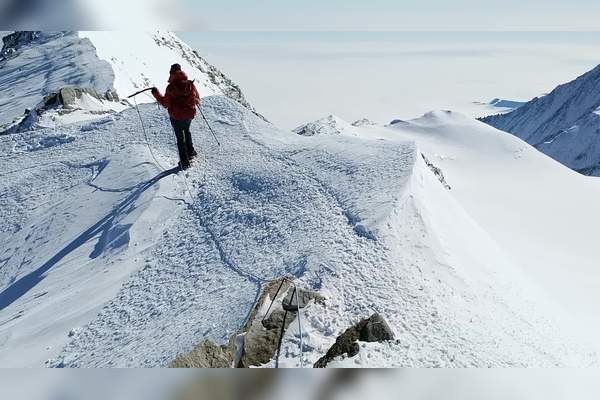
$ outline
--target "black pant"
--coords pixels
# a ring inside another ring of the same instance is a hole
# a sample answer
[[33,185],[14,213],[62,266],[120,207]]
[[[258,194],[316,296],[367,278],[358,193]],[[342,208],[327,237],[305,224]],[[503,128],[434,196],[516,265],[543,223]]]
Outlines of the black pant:
[[191,120],[176,120],[171,117],[171,123],[176,135],[178,149],[181,165],[185,167],[189,166],[190,162],[190,158],[196,155],[196,152],[193,146],[191,134],[190,129]]

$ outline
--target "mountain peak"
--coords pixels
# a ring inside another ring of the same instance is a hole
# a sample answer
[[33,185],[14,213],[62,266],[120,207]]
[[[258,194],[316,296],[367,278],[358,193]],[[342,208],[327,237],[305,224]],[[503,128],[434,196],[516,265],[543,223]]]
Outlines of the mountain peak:
[[355,131],[353,126],[344,120],[332,114],[300,126],[294,129],[293,132],[303,136],[328,135],[351,134]]
[[[198,52],[192,49],[171,32],[116,32],[112,31],[92,32],[33,32],[15,32],[3,38],[4,44],[0,61],[4,79],[0,83],[0,132],[9,129],[27,129],[18,125],[28,118],[33,110],[42,111],[46,105],[44,100],[68,87],[76,89],[80,92],[99,93],[102,100],[118,100],[144,87],[155,86],[163,89],[167,83],[169,66],[177,61],[195,83],[202,97],[213,95],[223,95],[232,99],[255,112],[244,96],[240,88],[221,72],[201,57]],[[140,95],[137,102],[154,102],[153,97]],[[110,99],[102,98],[107,93],[111,93]]]
[[510,133],[526,141],[541,151],[572,169],[587,175],[600,175],[600,149],[596,145],[598,132],[600,131],[600,116],[596,112],[600,107],[600,65],[570,82],[560,85],[550,93],[541,97],[536,97],[515,110],[506,114],[490,116],[480,119],[485,123]]

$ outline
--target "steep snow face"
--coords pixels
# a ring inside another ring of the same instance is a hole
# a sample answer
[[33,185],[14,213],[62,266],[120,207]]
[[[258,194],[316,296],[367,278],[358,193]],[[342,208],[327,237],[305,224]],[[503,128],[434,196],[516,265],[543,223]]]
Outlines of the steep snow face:
[[[28,117],[24,111],[43,108],[45,97],[55,93],[66,86],[84,89],[93,89],[101,95],[115,91],[122,99],[140,88],[155,86],[165,89],[169,68],[172,63],[180,63],[183,68],[196,83],[202,96],[218,94],[227,96],[251,109],[238,86],[202,58],[173,34],[166,32],[17,32],[4,38],[4,45],[0,59],[2,74],[0,78],[0,132]],[[150,102],[155,100],[147,92],[145,96],[139,96],[138,102]],[[123,109],[120,105],[103,104],[104,109]],[[91,108],[84,118],[92,118],[97,110]],[[74,121],[78,115],[72,115],[64,121]],[[84,99],[80,105],[85,105]],[[55,122],[62,120],[54,118]]]
[[63,87],[70,86],[86,88],[94,88],[103,94],[113,88],[114,74],[109,64],[97,58],[93,44],[88,40],[80,38],[74,32],[21,32],[4,38],[5,44],[0,57],[0,68],[2,72],[0,79],[0,131],[23,117],[26,109],[32,109],[48,95],[56,92]]
[[351,135],[354,131],[354,127],[342,119],[334,115],[330,115],[298,127],[292,131],[303,136],[326,135],[335,135],[344,134]]
[[[201,157],[184,176],[168,169],[177,159],[168,119],[151,105],[140,106],[152,154],[133,109],[100,120],[0,137],[2,178],[0,217],[0,366],[72,366],[162,366],[206,338],[223,344],[244,322],[264,283],[286,274],[326,296],[325,306],[311,305],[303,315],[305,364],[315,362],[348,326],[376,310],[386,317],[400,341],[364,347],[364,355],[346,362],[369,366],[437,366],[588,365],[596,362],[595,354],[580,346],[530,279],[517,254],[505,245],[484,212],[465,196],[480,189],[491,196],[486,169],[474,168],[476,154],[486,151],[496,167],[505,166],[516,144],[484,139],[498,131],[467,119],[434,113],[403,128],[356,128],[359,138],[343,134],[306,137],[277,129],[229,98],[216,96],[204,100],[205,113],[223,146],[217,148],[202,122],[193,124],[194,139]],[[285,334],[282,365],[299,366],[299,332],[293,327]],[[443,169],[453,190],[445,188],[420,156],[421,150]],[[565,169],[560,169],[567,177],[580,177]],[[443,153],[458,161],[448,165]],[[467,151],[475,137],[476,149]],[[506,190],[506,179],[497,183]]]
[[485,117],[483,121],[499,129],[512,133],[535,147],[539,150],[572,169],[587,175],[600,175],[600,146],[598,142],[600,138],[600,116],[595,112],[600,106],[600,93],[598,89],[600,82],[600,65],[593,70],[566,84],[559,86],[549,94],[532,100],[516,110],[508,114]]
[[[97,52],[98,57],[111,65],[115,75],[114,86],[117,92],[121,97],[126,96],[141,88],[156,86],[162,89],[166,86],[171,63],[179,63],[190,79],[195,81],[201,96],[218,95],[224,95],[233,99],[248,108],[253,109],[246,100],[239,87],[213,66],[209,64],[200,56],[198,52],[192,49],[171,32],[129,32],[87,31],[79,33],[80,37],[89,39],[93,44]],[[146,101],[154,101],[151,96],[147,96]],[[145,97],[140,96],[140,102]]]
[[416,120],[393,125],[389,130],[384,129],[364,131],[362,136],[392,140],[415,140],[425,155],[442,170],[454,197],[474,220],[531,279],[570,315],[584,325],[580,330],[595,335],[600,331],[598,310],[595,306],[599,301],[597,288],[600,283],[600,275],[597,268],[598,253],[595,244],[600,218],[596,208],[600,197],[600,183],[595,179],[582,176],[564,167],[517,138],[457,113],[440,111],[428,114]]

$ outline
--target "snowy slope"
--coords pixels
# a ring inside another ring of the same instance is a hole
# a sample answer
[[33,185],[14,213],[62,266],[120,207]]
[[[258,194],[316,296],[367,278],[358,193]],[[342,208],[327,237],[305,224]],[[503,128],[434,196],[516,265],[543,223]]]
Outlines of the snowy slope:
[[[574,187],[586,187],[590,201],[598,196],[597,186],[540,156],[516,139],[500,140],[498,131],[465,118],[434,114],[404,126],[355,128],[360,137],[321,135],[307,137],[279,130],[229,98],[215,96],[204,100],[205,111],[223,146],[217,148],[202,123],[194,122],[194,136],[202,155],[185,180],[181,174],[165,173],[154,165],[133,109],[98,121],[73,124],[60,130],[43,130],[1,137],[3,178],[1,190],[2,236],[0,243],[0,366],[163,366],[207,337],[221,344],[243,324],[263,284],[286,273],[327,297],[326,306],[311,306],[305,313],[305,362],[315,362],[344,328],[377,310],[384,315],[399,339],[398,343],[368,345],[357,360],[361,365],[466,366],[590,365],[597,357],[565,324],[552,293],[536,281],[535,266],[527,265],[539,245],[556,246],[547,257],[571,253],[570,242],[559,248],[553,228],[536,240],[529,252],[506,237],[514,227],[514,216],[506,212],[491,218],[509,194],[485,207],[478,202],[493,195],[494,182],[517,196],[512,180],[494,175],[509,160],[516,171],[526,159],[529,167],[547,168]],[[177,162],[166,115],[151,105],[140,107],[154,154],[165,168]],[[291,328],[286,335],[281,363],[290,366],[299,365],[297,332]],[[446,172],[452,191],[443,186],[420,156],[422,151]],[[478,157],[493,157],[488,170],[482,167]],[[526,218],[523,231],[515,240],[532,233]],[[584,231],[594,220],[578,221]]]
[[[0,132],[22,120],[26,111],[42,107],[45,98],[65,87],[74,87],[84,89],[94,89],[101,97],[108,93],[116,93],[121,99],[141,88],[156,86],[164,90],[170,65],[177,61],[196,83],[202,96],[218,94],[227,96],[250,108],[238,86],[231,81],[170,32],[137,32],[97,31],[93,32],[17,32],[3,39],[5,43],[0,58],[0,68],[2,72],[0,79]],[[150,102],[155,100],[148,93],[138,98],[138,102]],[[92,118],[97,114],[91,108],[85,117]],[[123,109],[118,103],[113,106],[107,104],[104,108]],[[55,112],[51,112],[54,119],[62,121]],[[109,100],[114,96],[108,94]]]
[[[201,96],[218,95],[224,95],[233,99],[252,110],[238,86],[213,66],[206,62],[198,53],[182,41],[173,32],[131,32],[87,31],[78,33],[80,37],[89,39],[96,49],[98,57],[110,64],[115,74],[114,87],[121,97],[128,95],[141,88],[152,86],[157,86],[162,90],[166,86],[170,64],[179,63],[190,79],[195,81]],[[143,96],[137,101],[143,101]]]
[[361,136],[389,140],[414,140],[433,163],[443,171],[454,197],[477,223],[500,247],[519,269],[523,272],[568,314],[579,323],[573,327],[594,339],[600,331],[596,305],[599,301],[597,288],[600,283],[600,275],[597,270],[598,250],[594,244],[600,219],[597,208],[600,191],[600,181],[582,176],[563,167],[520,140],[459,114],[450,112],[435,112],[413,121],[393,125],[391,129],[365,130]]
[[600,106],[600,94],[598,90],[600,83],[600,65],[594,69],[570,82],[559,86],[549,94],[532,100],[516,110],[507,114],[485,117],[483,121],[499,129],[512,133],[563,164],[586,175],[598,176],[600,172],[600,147],[598,141],[600,130],[600,116],[595,112]]
[[22,33],[20,38],[9,46],[5,44],[0,62],[0,69],[2,73],[0,77],[0,130],[21,119],[26,109],[32,109],[47,96],[65,86],[72,86],[86,88],[91,86],[99,92],[104,93],[112,89],[114,76],[109,64],[99,59],[95,54],[95,50],[91,42],[79,38],[75,33],[53,32]]

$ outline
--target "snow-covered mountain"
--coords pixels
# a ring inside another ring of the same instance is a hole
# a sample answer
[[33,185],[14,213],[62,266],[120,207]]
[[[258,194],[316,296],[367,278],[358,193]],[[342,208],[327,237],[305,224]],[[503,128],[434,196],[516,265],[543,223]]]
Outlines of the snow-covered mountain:
[[[160,164],[154,164],[134,109],[95,120],[0,137],[2,178],[0,296],[0,366],[10,366],[84,366],[162,366],[206,338],[222,344],[243,324],[261,288],[273,278],[290,275],[326,298],[325,304],[313,304],[304,311],[304,363],[315,362],[347,326],[375,310],[383,314],[397,336],[398,342],[364,344],[358,357],[337,360],[333,365],[394,366],[508,366],[589,365],[598,362],[593,347],[587,347],[570,317],[597,319],[597,274],[593,244],[600,185],[555,163],[520,140],[469,118],[444,111],[390,127],[355,127],[357,136],[333,135],[302,136],[275,128],[236,102],[220,95],[204,99],[205,112],[223,145],[217,148],[202,123],[192,125],[203,158],[185,176],[167,168],[176,163],[176,152],[166,116],[150,104],[139,107],[148,127],[149,145]],[[290,328],[284,339],[281,365],[299,366],[298,331]],[[421,154],[442,170],[452,189],[441,183]]]
[[532,100],[514,111],[506,114],[482,118],[483,121],[497,128],[511,133],[531,144],[539,150],[572,169],[586,175],[600,176],[600,116],[598,112],[600,108],[600,65],[571,82],[559,86],[549,94]]
[[354,126],[334,115],[330,114],[330,115],[302,125],[294,129],[293,132],[303,136],[328,135],[351,134],[354,130]]
[[[206,61],[195,51],[169,32],[111,32],[105,31],[83,32],[44,32],[28,31],[13,33],[3,38],[3,46],[0,56],[0,132],[9,129],[23,131],[36,124],[42,128],[88,116],[91,120],[101,113],[124,109],[122,99],[137,90],[154,85],[163,89],[166,84],[170,64],[178,62],[194,81],[203,96],[218,94],[228,96],[251,109],[238,86]],[[81,101],[81,96],[75,96],[65,109],[60,92],[65,89],[77,89],[88,98]],[[153,101],[152,97],[147,93],[137,101],[146,102]],[[94,103],[91,109],[85,107],[90,101]],[[74,118],[71,114],[76,111],[79,115]]]
[[[177,153],[167,114],[152,104],[140,104],[139,112],[113,98],[148,83],[143,78],[180,59],[160,59],[161,68],[131,59],[126,63],[103,60],[101,39],[82,39],[82,33],[37,34],[5,57],[16,86],[26,88],[18,104],[31,104],[50,82],[65,82],[75,75],[82,82],[57,95],[74,98],[81,112],[107,104],[120,104],[124,109],[105,109],[92,120],[60,108],[71,120],[22,124],[23,132],[11,131],[0,137],[0,366],[105,367],[165,366],[206,339],[224,345],[245,325],[256,306],[263,317],[272,317],[260,294],[276,279],[286,276],[325,299],[307,305],[284,333],[280,366],[310,365],[325,355],[340,333],[376,311],[385,319],[397,340],[359,344],[359,354],[334,358],[328,366],[598,366],[598,273],[595,235],[599,222],[600,182],[569,170],[514,136],[462,115],[445,111],[431,112],[415,120],[380,126],[364,122],[351,124],[332,116],[307,125],[312,128],[292,133],[273,126],[205,76],[205,93],[212,86],[216,94],[203,98],[202,109],[222,145],[218,147],[201,118],[191,125],[199,158],[185,174],[176,169]],[[51,42],[63,59],[71,50],[86,67],[79,70],[75,62],[60,64],[44,46]],[[35,78],[36,65],[43,69],[40,56],[55,66],[29,83],[15,68]],[[139,35],[140,49],[155,42],[155,36]]]

